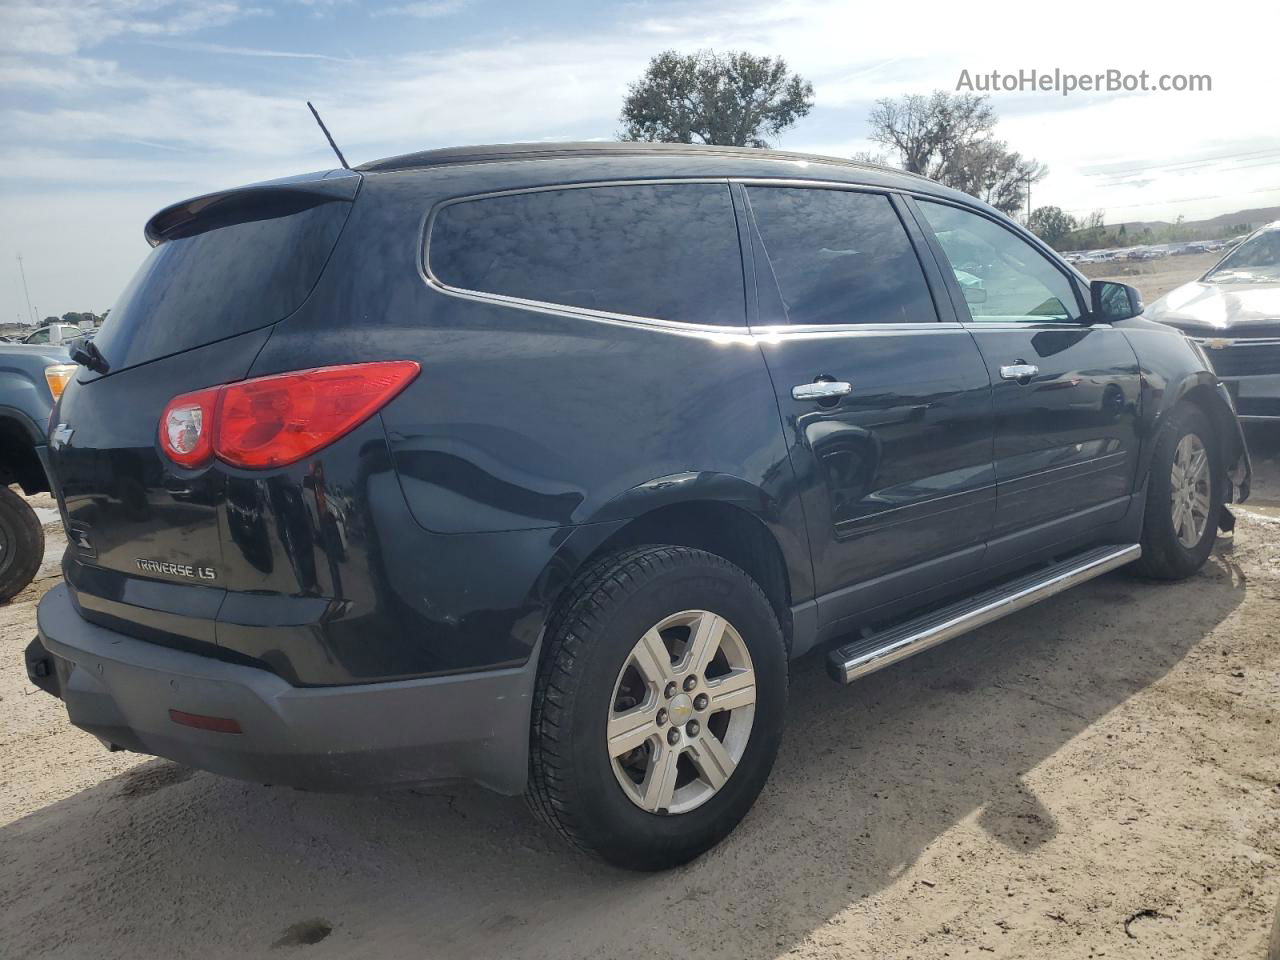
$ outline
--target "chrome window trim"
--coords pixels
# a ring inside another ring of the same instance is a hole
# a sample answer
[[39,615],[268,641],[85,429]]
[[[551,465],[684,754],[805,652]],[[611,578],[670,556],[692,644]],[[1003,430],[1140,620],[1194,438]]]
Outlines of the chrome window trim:
[[459,299],[532,311],[543,314],[651,330],[671,334],[727,342],[754,342],[759,339],[881,336],[887,334],[964,333],[964,326],[957,321],[861,324],[819,324],[748,326],[745,317],[742,325],[703,324],[604,311],[457,287],[444,283],[430,269],[430,238],[435,219],[441,210],[458,203],[520,194],[617,186],[671,185],[695,183],[841,189],[889,196],[898,191],[882,186],[808,179],[753,177],[689,177],[685,178],[615,179],[522,187],[452,197],[434,204],[423,215],[420,227],[418,271],[421,280],[433,291]]
[[986,331],[1006,332],[1019,331],[1023,332],[1048,329],[1055,330],[1109,330],[1114,328],[1111,324],[1089,324],[1078,321],[1062,320],[1022,321],[991,321],[969,320],[960,322],[962,326],[975,332]]
[[838,189],[855,192],[874,193],[888,196],[892,194],[906,192],[900,189],[878,185],[804,178],[733,177],[727,177],[728,183],[746,186],[807,187],[815,187],[823,189]]
[[820,324],[755,326],[750,328],[751,335],[758,340],[773,341],[780,339],[814,339],[882,336],[893,334],[909,336],[934,333],[949,334],[963,334],[967,332],[959,322],[929,322],[824,325]]
[[[542,313],[614,324],[622,323],[686,335],[721,338],[727,336],[746,337],[748,332],[745,309],[741,325],[701,324],[599,310],[457,287],[445,283],[433,274],[430,264],[430,242],[435,219],[442,210],[459,203],[523,194],[606,187],[674,185],[683,184],[719,184],[729,188],[729,181],[723,177],[691,177],[685,178],[633,179],[589,181],[507,189],[449,198],[434,205],[424,214],[420,238],[419,275],[427,285],[438,292],[463,299],[529,310]],[[745,264],[742,273],[745,282]]]
[[420,274],[425,283],[437,292],[460,299],[526,310],[542,314],[657,331],[669,334],[727,341],[751,341],[750,330],[746,325],[737,326],[701,324],[595,311],[547,302],[523,299],[451,287],[428,275],[420,269]]

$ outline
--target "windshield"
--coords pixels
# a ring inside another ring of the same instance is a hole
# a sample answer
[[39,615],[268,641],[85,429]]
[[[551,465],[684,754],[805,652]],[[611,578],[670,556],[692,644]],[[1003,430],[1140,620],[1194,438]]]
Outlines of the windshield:
[[1280,228],[1261,231],[1244,242],[1227,256],[1204,277],[1205,282],[1221,283],[1246,282],[1267,282],[1280,281]]

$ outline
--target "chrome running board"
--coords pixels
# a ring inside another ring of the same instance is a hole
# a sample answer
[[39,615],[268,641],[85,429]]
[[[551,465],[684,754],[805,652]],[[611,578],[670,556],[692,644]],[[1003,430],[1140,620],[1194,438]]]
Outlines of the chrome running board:
[[1007,582],[981,593],[878,633],[851,642],[831,652],[828,657],[828,671],[834,679],[846,684],[906,658],[999,619],[1139,558],[1142,552],[1139,544],[1097,547]]

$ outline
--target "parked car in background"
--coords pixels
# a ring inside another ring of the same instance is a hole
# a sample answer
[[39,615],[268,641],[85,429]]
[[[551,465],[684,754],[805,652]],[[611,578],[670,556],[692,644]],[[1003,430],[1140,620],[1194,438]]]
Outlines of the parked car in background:
[[1180,329],[1204,348],[1217,374],[1224,380],[1234,399],[1241,420],[1280,420],[1280,220],[1255,231],[1199,279],[1180,286],[1149,306],[1145,313],[1148,318]]
[[39,328],[24,338],[22,342],[37,345],[57,345],[68,344],[85,336],[87,332],[77,325],[69,323],[54,323]]
[[764,150],[601,143],[441,149],[197,198],[160,211],[145,227],[153,252],[113,310],[58,404],[49,458],[69,537],[62,584],[44,596],[26,663],[32,682],[64,700],[71,721],[110,744],[237,777],[318,789],[465,780],[529,799],[561,836],[622,866],[652,870],[687,861],[724,838],[753,805],[781,744],[789,660],[843,637],[826,658],[833,679],[847,683],[1125,563],[1161,580],[1194,574],[1250,485],[1248,456],[1228,398],[1199,351],[1181,334],[1146,320],[1131,286],[1084,279],[1042,242],[990,206],[930,181],[886,168]]
[[38,571],[44,552],[43,526],[25,500],[10,488],[15,484],[27,495],[49,491],[49,483],[40,457],[45,447],[50,410],[76,368],[63,347],[0,343],[0,601],[6,601],[26,587]]

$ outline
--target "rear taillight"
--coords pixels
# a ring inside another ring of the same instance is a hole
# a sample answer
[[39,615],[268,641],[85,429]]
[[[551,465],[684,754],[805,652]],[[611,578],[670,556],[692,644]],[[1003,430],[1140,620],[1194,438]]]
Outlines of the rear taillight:
[[224,388],[215,387],[175,397],[167,406],[161,418],[160,431],[160,444],[165,453],[175,462],[184,467],[195,468],[207,463],[213,456],[212,437],[216,409]]
[[415,361],[389,361],[311,369],[263,377],[181,395],[170,401],[162,415],[159,432],[161,449],[176,463],[187,468],[200,467],[215,457],[234,466],[257,469],[289,465],[324,447],[359,425],[400,392],[421,370]]

